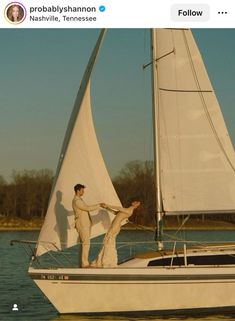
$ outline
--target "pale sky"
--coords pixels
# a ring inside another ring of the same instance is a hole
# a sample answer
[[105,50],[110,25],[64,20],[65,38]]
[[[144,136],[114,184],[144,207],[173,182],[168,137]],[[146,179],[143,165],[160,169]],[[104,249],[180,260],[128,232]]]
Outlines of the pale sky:
[[[90,29],[47,30],[43,29],[28,30],[24,29],[4,30],[0,30],[1,44],[0,59],[1,63],[0,74],[0,148],[1,154],[0,173],[5,179],[10,180],[12,170],[35,169],[49,168],[55,171],[59,154],[66,128],[73,106],[82,75],[99,31]],[[150,69],[142,71],[142,65],[149,62],[149,30],[127,29],[115,29],[107,32],[92,78],[92,101],[94,121],[98,139],[108,170],[112,177],[116,176],[125,163],[132,160],[144,160],[152,158],[151,135],[151,112]],[[235,147],[235,64],[234,60],[235,44],[235,29],[198,29],[192,31],[202,55],[213,86],[220,104],[230,134]]]

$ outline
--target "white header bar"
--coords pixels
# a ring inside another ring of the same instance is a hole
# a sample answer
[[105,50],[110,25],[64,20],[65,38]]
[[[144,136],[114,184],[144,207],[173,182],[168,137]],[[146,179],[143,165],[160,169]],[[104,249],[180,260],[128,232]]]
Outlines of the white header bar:
[[0,2],[0,28],[105,28],[142,28],[165,27],[224,28],[230,28],[235,27],[235,2],[227,0],[221,1],[213,0],[200,2],[194,1],[180,2],[169,0],[136,0],[71,0],[67,1],[63,0],[48,0],[44,1],[32,0],[7,1],[5,0]]

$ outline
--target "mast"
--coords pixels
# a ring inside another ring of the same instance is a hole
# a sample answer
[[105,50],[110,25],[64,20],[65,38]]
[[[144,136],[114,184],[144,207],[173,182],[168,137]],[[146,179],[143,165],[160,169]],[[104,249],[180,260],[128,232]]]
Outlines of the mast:
[[162,225],[163,209],[161,191],[161,182],[160,173],[161,169],[160,158],[160,132],[159,109],[159,92],[157,82],[157,65],[156,42],[156,29],[151,29],[151,57],[152,65],[151,63],[152,69],[152,105],[153,127],[153,134],[154,156],[154,176],[155,182],[156,204],[156,238],[158,251],[159,250],[163,249],[162,234]]

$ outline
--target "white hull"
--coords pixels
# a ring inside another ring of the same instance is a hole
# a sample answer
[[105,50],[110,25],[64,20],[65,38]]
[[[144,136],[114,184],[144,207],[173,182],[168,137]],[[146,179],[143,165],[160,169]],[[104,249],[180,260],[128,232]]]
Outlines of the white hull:
[[208,309],[232,307],[235,309],[235,266],[228,266],[226,267],[204,267],[144,268],[89,269],[58,269],[54,270],[29,268],[29,273],[37,285],[45,295],[60,313],[90,313],[140,311],[162,311],[194,309]]

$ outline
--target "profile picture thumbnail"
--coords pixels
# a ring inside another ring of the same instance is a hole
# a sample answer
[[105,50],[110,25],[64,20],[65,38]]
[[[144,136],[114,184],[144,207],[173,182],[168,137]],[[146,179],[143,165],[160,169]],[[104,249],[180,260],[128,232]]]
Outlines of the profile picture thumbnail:
[[26,16],[26,10],[24,6],[21,3],[17,2],[10,2],[5,9],[5,16],[8,22],[15,24],[18,24],[23,22]]

